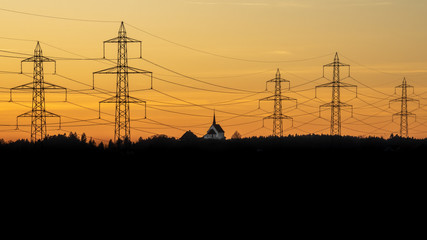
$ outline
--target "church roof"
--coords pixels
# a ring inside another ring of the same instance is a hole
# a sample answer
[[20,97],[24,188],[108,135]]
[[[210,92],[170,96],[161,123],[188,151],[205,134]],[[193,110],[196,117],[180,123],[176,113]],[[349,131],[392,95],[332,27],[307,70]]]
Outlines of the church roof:
[[211,129],[206,133],[209,134],[213,134],[213,135],[217,133],[212,129]]
[[214,122],[212,126],[219,132],[217,133],[224,133],[224,131],[220,125],[215,123]]

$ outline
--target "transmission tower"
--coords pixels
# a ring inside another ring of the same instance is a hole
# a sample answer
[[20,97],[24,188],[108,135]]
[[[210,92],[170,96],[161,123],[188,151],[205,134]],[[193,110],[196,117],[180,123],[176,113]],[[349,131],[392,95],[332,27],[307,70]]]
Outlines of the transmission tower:
[[408,137],[408,127],[409,123],[408,120],[408,116],[412,116],[416,117],[416,115],[408,111],[407,103],[411,101],[417,101],[419,105],[420,104],[419,100],[414,99],[407,96],[407,90],[408,88],[412,88],[414,90],[413,86],[407,84],[406,78],[403,78],[402,84],[395,87],[395,92],[397,88],[401,88],[402,89],[401,93],[401,97],[394,99],[390,100],[389,105],[390,108],[390,103],[395,102],[400,102],[401,104],[401,111],[392,115],[392,119],[394,122],[394,117],[396,116],[400,116],[400,136],[404,137]]
[[[127,43],[140,43],[140,58],[142,58],[142,41],[127,37],[126,29],[123,22],[121,22],[117,37],[108,40],[103,42],[103,58],[105,58],[105,43],[117,43],[118,48],[117,53],[117,66],[101,70],[93,73],[93,75],[98,74],[117,74],[116,85],[116,95],[99,102],[99,106],[102,103],[115,103],[115,128],[114,137],[115,141],[130,139],[130,110],[129,103],[142,103],[146,104],[146,102],[137,98],[129,96],[129,74],[151,74],[151,89],[152,87],[152,72],[128,66],[128,62]],[[93,88],[94,86],[94,80],[93,82]]]
[[330,135],[341,135],[341,108],[351,107],[353,115],[353,106],[345,103],[341,101],[341,96],[340,89],[344,87],[356,87],[356,98],[357,96],[357,86],[350,84],[341,82],[340,77],[340,67],[348,67],[348,77],[350,77],[350,65],[342,63],[339,60],[338,53],[336,53],[333,62],[323,66],[323,76],[324,78],[325,67],[333,67],[333,77],[332,82],[327,83],[319,85],[315,87],[316,95],[317,98],[317,88],[328,87],[332,88],[332,98],[331,102],[319,106],[319,117],[322,108],[324,107],[332,109],[331,110],[330,131]]
[[61,120],[60,116],[51,112],[45,110],[45,90],[51,90],[49,89],[59,90],[65,90],[65,101],[67,101],[67,89],[63,87],[53,84],[44,81],[44,77],[43,62],[51,62],[55,63],[55,68],[54,73],[56,73],[56,61],[49,58],[43,56],[42,50],[38,41],[34,51],[34,56],[21,61],[21,75],[22,73],[22,63],[30,62],[34,62],[33,77],[33,82],[21,85],[10,89],[10,100],[12,103],[12,90],[32,90],[32,110],[17,116],[16,125],[18,130],[18,119],[21,117],[31,117],[31,141],[36,142],[34,141],[42,140],[46,137],[47,133],[46,129],[46,117],[55,117],[59,118],[59,129],[61,126]]
[[288,91],[290,88],[290,81],[282,78],[279,69],[277,69],[276,75],[274,79],[268,80],[266,83],[266,92],[267,90],[268,83],[275,83],[275,90],[274,95],[264,98],[260,99],[259,102],[264,101],[274,101],[274,110],[273,114],[264,118],[263,121],[266,119],[273,119],[273,136],[279,137],[283,137],[283,119],[289,119],[293,120],[293,118],[289,116],[284,115],[282,112],[282,101],[286,100],[289,101],[296,101],[296,105],[298,100],[282,95],[282,88],[281,83],[288,83]]

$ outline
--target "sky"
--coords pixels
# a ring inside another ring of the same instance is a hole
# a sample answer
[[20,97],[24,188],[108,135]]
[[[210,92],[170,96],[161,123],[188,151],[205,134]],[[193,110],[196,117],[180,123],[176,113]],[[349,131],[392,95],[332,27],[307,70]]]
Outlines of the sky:
[[31,91],[13,92],[13,102],[9,102],[9,89],[32,81],[32,63],[23,63],[24,74],[19,74],[22,60],[32,54],[38,40],[41,44],[44,55],[56,60],[57,74],[53,74],[54,66],[51,62],[44,65],[45,81],[68,88],[67,103],[62,92],[48,92],[46,96],[46,110],[61,115],[62,127],[58,130],[58,119],[48,118],[48,135],[73,132],[84,133],[96,141],[107,141],[114,137],[114,104],[101,104],[101,120],[98,113],[99,102],[115,93],[115,76],[95,75],[95,89],[92,91],[93,72],[115,65],[117,45],[106,44],[106,57],[111,60],[101,60],[103,52],[103,41],[116,37],[121,21],[125,23],[128,36],[142,41],[143,59],[139,59],[139,44],[130,44],[128,48],[129,65],[153,72],[153,90],[148,76],[130,76],[131,96],[146,100],[146,105],[131,104],[131,139],[135,140],[161,134],[179,138],[188,129],[200,137],[205,134],[212,122],[213,112],[229,139],[236,130],[245,137],[272,135],[272,121],[263,118],[272,114],[274,103],[257,100],[273,95],[274,85],[266,85],[266,81],[274,78],[276,71],[280,69],[282,77],[290,81],[290,89],[283,85],[283,95],[297,99],[297,105],[292,101],[283,101],[283,113],[294,120],[284,120],[284,134],[329,134],[330,110],[323,108],[319,118],[319,105],[331,102],[331,88],[320,88],[316,91],[315,86],[332,81],[331,69],[326,67],[323,79],[323,65],[331,63],[337,51],[342,62],[350,65],[350,78],[347,69],[342,69],[341,81],[358,86],[356,95],[355,89],[342,89],[341,100],[353,106],[353,115],[350,109],[342,109],[342,135],[387,137],[399,132],[399,118],[391,115],[400,111],[400,104],[388,102],[400,96],[402,90],[394,88],[401,84],[404,77],[414,88],[408,89],[408,95],[420,102],[408,102],[408,108],[417,118],[410,118],[409,135],[418,138],[427,138],[427,32],[424,27],[427,20],[427,1],[421,0],[163,0],[82,1],[32,0],[10,1],[0,0],[0,19],[2,23],[0,38],[0,139],[13,140],[30,137],[30,119],[20,118],[18,131],[16,127],[16,116],[31,110]]

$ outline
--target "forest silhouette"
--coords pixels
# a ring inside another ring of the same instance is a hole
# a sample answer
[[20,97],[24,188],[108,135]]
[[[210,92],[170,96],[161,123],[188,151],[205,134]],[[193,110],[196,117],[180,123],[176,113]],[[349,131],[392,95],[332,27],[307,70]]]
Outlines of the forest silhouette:
[[162,159],[178,161],[193,160],[216,160],[221,161],[230,159],[236,161],[269,159],[283,161],[296,161],[307,159],[323,161],[328,160],[339,160],[345,161],[358,158],[362,161],[369,159],[388,159],[412,156],[423,159],[427,149],[427,139],[404,138],[391,135],[388,139],[379,137],[364,137],[320,135],[291,135],[283,137],[262,137],[234,138],[226,140],[211,140],[201,139],[191,134],[185,134],[179,139],[162,135],[155,135],[146,139],[139,138],[135,143],[127,140],[114,142],[111,140],[107,143],[97,143],[92,139],[88,139],[84,133],[80,136],[72,132],[68,134],[48,136],[44,140],[33,142],[24,139],[6,142],[0,138],[0,151],[3,160],[10,159],[33,159],[37,161],[48,159],[57,161],[68,160],[78,161],[87,160],[91,161],[129,159],[151,161]]

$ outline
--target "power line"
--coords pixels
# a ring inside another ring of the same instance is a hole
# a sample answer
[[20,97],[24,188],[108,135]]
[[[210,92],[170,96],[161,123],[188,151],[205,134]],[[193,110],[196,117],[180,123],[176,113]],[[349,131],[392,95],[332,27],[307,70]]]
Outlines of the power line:
[[[238,91],[238,92],[230,92],[203,88],[196,87],[174,82],[161,78],[152,76],[153,78],[163,82],[197,90],[215,92],[220,93],[237,94],[241,94],[239,92],[254,93],[262,93],[253,91],[234,88],[224,86],[217,84],[215,84],[195,78],[178,72],[168,68],[144,58],[130,58],[133,59],[141,59],[151,64],[168,71],[180,76],[199,82],[209,85],[229,90]],[[73,58],[55,57],[56,60],[78,60],[78,61],[82,60],[99,61],[106,60],[111,61],[110,59],[100,58],[91,58],[57,47],[45,42],[41,42],[44,44],[67,53],[78,56],[80,58]],[[24,53],[8,51],[4,50],[0,50],[1,51],[21,55],[29,55]],[[0,57],[18,58],[19,59],[23,57],[17,56],[12,56],[0,55]]]
[[361,85],[371,90],[386,96],[388,97],[392,97],[392,96],[386,93],[382,92],[367,85],[363,83],[351,76],[346,77],[349,78],[355,81]]
[[208,89],[204,88],[196,87],[179,83],[174,82],[161,78],[153,76],[153,78],[158,80],[164,82],[175,85],[192,89],[203,91],[219,93],[236,94],[241,94],[243,93],[236,92],[224,91]]
[[[265,63],[274,63],[297,62],[301,62],[313,60],[325,57],[331,54],[330,53],[320,56],[302,59],[288,60],[281,60],[277,61],[277,60],[270,61],[251,59],[247,59],[228,56],[223,55],[203,50],[198,49],[182,44],[167,39],[154,34],[128,23],[125,24],[141,32],[166,42],[173,44],[177,46],[197,52],[205,54],[222,58],[240,61],[252,62]],[[90,19],[76,18],[62,17],[50,15],[45,15],[34,13],[12,10],[10,9],[0,8],[1,11],[12,13],[38,17],[53,19],[72,21],[86,22],[107,23],[116,23],[121,22],[116,20],[106,20]]]
[[49,15],[45,15],[33,13],[26,12],[13,10],[10,9],[0,8],[1,11],[5,11],[6,12],[20,14],[38,17],[53,19],[65,20],[72,21],[88,22],[107,23],[117,23],[121,21],[103,20],[90,19],[74,18],[62,17]]
[[263,60],[249,59],[240,58],[223,55],[203,50],[194,48],[183,44],[172,41],[154,34],[135,26],[128,23],[125,24],[141,32],[161,40],[172,44],[186,49],[205,54],[217,57],[233,60],[249,62],[266,63],[278,63],[301,62],[313,60],[325,57],[331,54],[329,53],[324,55],[308,58],[303,59],[287,60],[278,60],[280,61],[275,60],[267,61]]
[[33,42],[37,42],[37,40],[29,39],[16,38],[4,37],[0,36],[0,39],[11,40],[16,41],[20,41]]
[[223,113],[237,116],[248,117],[259,117],[261,116],[255,115],[250,115],[238,114],[231,112],[220,110],[212,108],[207,107],[203,105],[198,104],[182,99],[171,95],[160,91],[156,89],[153,89],[153,91],[155,91],[161,94],[179,101],[181,101],[190,105],[198,107],[212,111],[214,110],[218,112],[222,112]]
[[229,87],[224,86],[212,83],[195,78],[178,72],[169,68],[163,66],[145,58],[143,58],[141,59],[149,63],[162,69],[166,70],[175,74],[186,78],[192,80],[209,85],[225,89],[230,90],[249,93],[257,93],[259,92],[247,90]]

